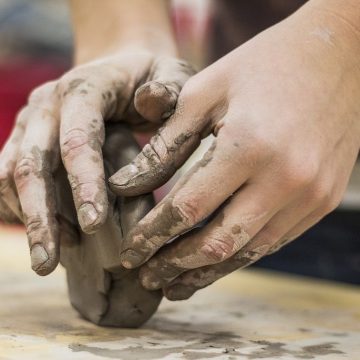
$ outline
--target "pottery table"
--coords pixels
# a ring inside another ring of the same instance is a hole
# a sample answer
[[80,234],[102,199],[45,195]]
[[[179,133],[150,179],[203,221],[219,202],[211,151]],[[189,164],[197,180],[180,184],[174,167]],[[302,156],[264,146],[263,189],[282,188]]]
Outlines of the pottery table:
[[64,270],[59,268],[51,276],[40,278],[31,271],[25,234],[21,228],[0,226],[0,360],[84,359],[89,360],[115,359],[134,360],[166,359],[170,360],[183,359],[321,359],[328,360],[337,359],[360,359],[360,289],[356,287],[263,271],[247,270],[237,272],[201,291],[190,300],[182,302],[171,302],[164,300],[155,316],[141,329],[99,328],[80,318],[70,306],[67,298]]

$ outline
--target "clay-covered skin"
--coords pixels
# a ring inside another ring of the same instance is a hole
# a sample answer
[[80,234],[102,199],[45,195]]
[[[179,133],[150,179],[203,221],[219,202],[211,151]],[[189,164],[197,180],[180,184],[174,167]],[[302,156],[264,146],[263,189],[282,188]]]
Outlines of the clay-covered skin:
[[64,232],[57,216],[58,208],[56,200],[53,196],[54,188],[54,173],[60,162],[64,165],[71,188],[79,224],[84,232],[92,235],[105,223],[109,206],[108,201],[102,150],[105,139],[105,124],[111,122],[124,123],[139,130],[149,130],[158,128],[174,111],[179,93],[186,81],[195,72],[190,65],[168,53],[136,48],[138,49],[123,49],[111,55],[102,55],[89,62],[75,67],[56,80],[44,84],[32,91],[27,104],[18,115],[15,126],[0,154],[0,218],[5,221],[20,221],[26,226],[33,270],[38,274],[44,276],[52,272],[59,263],[60,236]]
[[[151,209],[154,203],[151,194],[128,198],[117,197],[108,192],[110,206],[106,223],[94,234],[85,234],[72,224],[77,223],[75,210],[70,187],[67,181],[65,169],[61,168],[57,171],[55,178],[58,203],[60,207],[60,216],[62,223],[67,223],[69,231],[62,232],[60,261],[66,269],[70,300],[75,309],[85,318],[96,324],[104,326],[129,327],[138,327],[148,320],[156,310],[162,298],[162,291],[149,291],[144,288],[139,281],[138,270],[126,270],[121,265],[119,255],[123,239],[132,227]],[[103,149],[105,168],[108,175],[114,172],[119,166],[123,166],[134,158],[139,150],[136,143],[131,134],[124,126],[116,125],[109,125],[107,129],[106,142]]]

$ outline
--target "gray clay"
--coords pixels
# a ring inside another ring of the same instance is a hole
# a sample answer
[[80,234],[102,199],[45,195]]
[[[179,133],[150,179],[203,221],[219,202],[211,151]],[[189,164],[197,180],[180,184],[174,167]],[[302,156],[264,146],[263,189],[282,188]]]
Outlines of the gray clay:
[[[93,235],[87,235],[79,231],[79,239],[61,244],[61,263],[66,269],[70,301],[74,308],[85,318],[96,324],[104,326],[129,327],[139,327],[150,318],[156,310],[163,296],[160,291],[148,291],[143,288],[138,279],[138,270],[126,270],[121,266],[119,257],[122,241],[128,232],[154,205],[152,194],[129,198],[117,197],[108,191],[110,207],[107,222]],[[127,128],[122,125],[112,124],[107,127],[106,143],[103,148],[105,168],[108,176],[131,161],[139,151],[138,145]],[[68,222],[77,223],[72,197],[64,169],[59,169],[56,177],[58,202],[61,206],[60,213]]]

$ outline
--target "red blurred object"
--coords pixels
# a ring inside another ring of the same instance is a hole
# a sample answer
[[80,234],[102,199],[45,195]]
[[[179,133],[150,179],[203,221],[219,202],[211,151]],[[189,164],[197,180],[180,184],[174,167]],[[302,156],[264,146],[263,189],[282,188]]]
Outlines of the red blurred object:
[[174,28],[177,41],[181,56],[187,59],[191,63],[201,69],[207,61],[208,53],[208,43],[213,17],[211,2],[197,1],[175,1],[172,11],[172,21]]
[[16,115],[20,108],[26,104],[28,95],[34,88],[47,81],[57,78],[65,71],[67,67],[64,62],[52,59],[13,59],[11,63],[0,63],[0,150],[7,139],[12,128]]

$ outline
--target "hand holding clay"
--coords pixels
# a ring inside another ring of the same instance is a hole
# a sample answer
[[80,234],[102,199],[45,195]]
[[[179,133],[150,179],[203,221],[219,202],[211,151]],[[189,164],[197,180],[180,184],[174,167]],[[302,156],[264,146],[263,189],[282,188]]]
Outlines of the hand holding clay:
[[254,38],[193,77],[185,86],[180,95],[175,114],[171,118],[131,164],[123,168],[110,179],[111,189],[118,194],[132,196],[148,192],[166,182],[194,151],[202,139],[212,133],[216,138],[202,160],[195,164],[177,183],[170,193],[132,229],[125,242],[122,254],[122,264],[129,269],[145,264],[140,271],[141,281],[147,289],[162,289],[170,300],[184,299],[228,273],[252,263],[300,235],[336,207],[340,202],[358,154],[360,145],[360,44],[359,29],[342,19],[348,14],[336,15],[335,11],[323,11],[311,1],[291,17]]
[[192,68],[184,62],[172,57],[163,56],[159,57],[148,51],[132,49],[76,67],[56,81],[50,82],[34,90],[30,96],[27,106],[20,112],[14,129],[0,156],[0,210],[3,220],[13,220],[17,218],[24,222],[28,234],[33,269],[40,275],[47,275],[57,266],[59,259],[59,222],[57,216],[57,205],[54,196],[54,183],[53,174],[62,158],[71,187],[79,221],[83,231],[87,233],[94,233],[107,219],[108,203],[104,175],[102,148],[104,141],[104,121],[127,122],[132,128],[143,129],[155,128],[173,113],[179,92],[186,81],[193,73]]
[[[71,191],[64,168],[61,165],[55,174],[55,187],[59,213],[61,217],[63,227],[66,223],[68,227],[61,230],[61,242],[60,260],[66,271],[69,297],[72,305],[83,317],[99,325],[123,327],[138,327],[150,318],[156,310],[162,298],[162,291],[148,291],[141,284],[139,278],[139,269],[127,270],[122,267],[119,257],[119,253],[123,239],[129,231],[154,205],[152,194],[148,194],[130,198],[117,197],[108,192],[109,210],[105,224],[94,234],[89,235],[79,231]],[[108,124],[106,126],[106,140],[103,147],[104,165],[106,176],[114,172],[116,168],[123,166],[133,159],[139,151],[139,147],[128,128],[121,124]]]

